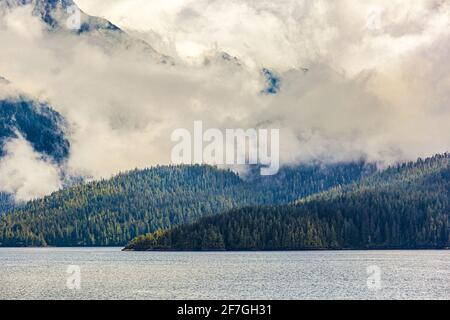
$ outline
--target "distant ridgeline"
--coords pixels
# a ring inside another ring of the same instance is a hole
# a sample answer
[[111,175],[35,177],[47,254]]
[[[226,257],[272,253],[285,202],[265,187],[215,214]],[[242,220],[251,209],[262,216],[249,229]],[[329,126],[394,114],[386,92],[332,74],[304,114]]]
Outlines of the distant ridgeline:
[[232,172],[221,170],[208,166],[162,166],[144,170],[137,170],[119,175],[111,179],[80,185],[57,192],[43,199],[30,202],[20,209],[0,218],[0,246],[124,246],[136,236],[179,225],[194,222],[206,215],[219,214],[230,209],[253,205],[276,204],[288,203],[312,194],[324,191],[336,186],[348,184],[374,172],[374,166],[362,163],[357,163],[326,166],[311,165],[294,168],[283,168],[277,176],[270,177],[252,176],[244,180]]
[[186,225],[136,238],[127,246],[128,250],[290,250],[317,249],[436,248],[450,247],[450,154],[444,154],[428,159],[393,167],[349,185],[337,188],[299,200],[295,205],[269,206],[251,206],[210,217],[205,217],[193,224]]
[[[53,110],[47,105],[31,101],[24,98],[15,100],[0,100],[0,158],[6,155],[5,145],[10,139],[22,137],[29,142],[35,151],[50,159],[56,163],[61,163],[68,157],[70,145],[65,136],[66,125],[62,116]],[[11,195],[0,193],[0,214],[10,210],[15,206]]]

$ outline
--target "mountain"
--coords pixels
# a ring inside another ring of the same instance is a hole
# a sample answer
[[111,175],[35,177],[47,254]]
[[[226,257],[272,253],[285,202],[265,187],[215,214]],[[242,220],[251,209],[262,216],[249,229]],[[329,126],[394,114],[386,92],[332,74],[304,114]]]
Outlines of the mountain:
[[[61,32],[72,33],[81,37],[85,36],[89,42],[102,48],[105,52],[110,53],[119,50],[131,51],[147,57],[158,63],[169,64],[175,63],[171,57],[159,53],[150,45],[144,41],[131,36],[109,21],[99,17],[91,16],[83,12],[76,4],[73,0],[0,0],[0,12],[7,12],[21,6],[31,6],[33,15],[40,17],[47,27],[50,32],[54,33]],[[74,18],[79,12],[79,22]]]
[[266,88],[260,93],[271,95],[277,94],[280,91],[281,81],[280,77],[270,70],[265,68],[263,68],[262,73],[265,78],[266,82]]
[[165,166],[142,170],[137,170],[121,174],[111,179],[80,185],[62,190],[42,199],[30,202],[18,210],[0,218],[0,246],[21,246],[40,245],[63,246],[101,246],[124,245],[138,235],[187,223],[191,223],[206,215],[216,214],[235,208],[252,205],[290,202],[313,193],[323,191],[338,185],[352,182],[373,171],[375,167],[361,163],[328,166],[314,165],[282,169],[279,175],[274,177],[256,177],[250,176],[245,180],[232,172],[206,166]]
[[[10,10],[22,6],[31,6],[33,14],[40,17],[48,26],[51,30],[60,29],[67,29],[67,22],[74,13],[73,9],[79,9],[73,0],[0,0],[0,9],[6,9]],[[88,16],[80,10],[81,26],[78,31],[81,32],[94,29],[99,30],[109,30],[116,31],[120,29],[107,20],[100,18]]]
[[272,206],[251,206],[234,210],[220,215],[202,218],[196,223],[177,227],[172,229],[138,237],[127,246],[127,250],[287,250],[322,249],[437,248],[450,247],[450,154],[443,154],[424,160],[392,167],[384,171],[347,186],[335,188],[327,192],[305,198],[292,205]]
[[23,98],[15,100],[0,100],[0,157],[5,155],[4,145],[10,138],[18,138],[19,134],[30,143],[35,151],[45,155],[52,159],[55,163],[60,163],[68,157],[70,144],[66,137],[67,125],[63,117],[46,104],[36,102]]
[[[67,126],[63,117],[49,106],[45,104],[32,101],[25,98],[21,98],[14,100],[0,100],[0,159],[6,155],[5,144],[11,139],[21,137],[28,141],[35,151],[48,158],[57,164],[62,164],[67,158],[69,154],[70,144],[66,136]],[[0,193],[0,214],[10,211],[17,205],[14,200],[11,194]]]
[[[33,15],[39,17],[47,28],[48,36],[52,35],[83,38],[90,44],[101,48],[105,53],[110,54],[128,52],[133,59],[139,58],[148,59],[157,63],[173,63],[171,58],[160,54],[153,49],[148,43],[130,36],[112,23],[105,19],[88,15],[79,9],[73,0],[0,0],[0,19],[11,11],[26,6],[30,7]],[[33,147],[38,152],[59,164],[66,160],[69,152],[69,143],[65,136],[66,128],[63,118],[48,105],[36,102],[31,98],[21,98],[14,100],[0,98],[0,158],[5,155],[5,144],[8,139],[15,138],[20,135],[26,139]],[[12,195],[0,194],[0,214],[6,211],[10,211],[15,205],[12,201]],[[14,83],[10,83],[6,78],[0,75],[0,85],[8,85],[14,89]],[[70,24],[78,19],[72,18],[79,13],[79,24]]]

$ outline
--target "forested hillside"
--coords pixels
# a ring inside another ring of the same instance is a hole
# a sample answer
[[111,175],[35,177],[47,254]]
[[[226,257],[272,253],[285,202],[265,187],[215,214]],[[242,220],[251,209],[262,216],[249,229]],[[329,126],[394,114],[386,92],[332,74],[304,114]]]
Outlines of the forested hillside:
[[393,167],[351,185],[338,188],[298,201],[296,205],[270,206],[256,206],[237,209],[217,216],[205,217],[196,223],[182,226],[166,231],[161,231],[135,239],[126,248],[132,250],[158,250],[162,249],[185,250],[258,250],[333,249],[353,248],[357,249],[380,248],[439,248],[450,247],[450,157],[448,153],[428,159]]
[[61,115],[53,110],[49,106],[24,99],[20,99],[15,101],[5,100],[0,100],[0,157],[5,154],[4,145],[7,140],[13,138],[17,138],[18,133],[31,144],[35,151],[46,155],[56,162],[60,162],[67,158],[69,151],[70,145],[65,136],[66,125]]
[[0,193],[0,216],[4,213],[10,211],[15,207],[14,200],[13,198],[12,200],[12,196],[6,193]]
[[[57,163],[62,163],[67,157],[69,153],[70,145],[65,135],[66,127],[63,117],[48,106],[47,105],[20,98],[15,100],[0,100],[0,159],[6,154],[5,145],[9,139],[16,138],[20,135],[31,144],[34,150],[47,157]],[[9,194],[0,192],[0,215],[12,209],[15,205],[13,197]]]
[[179,166],[157,167],[145,170],[137,170],[119,175],[109,180],[94,182],[66,189],[45,198],[31,202],[19,210],[6,215],[0,219],[0,246],[95,246],[124,245],[136,236],[182,224],[193,222],[206,215],[218,214],[224,211],[249,205],[286,203],[305,196],[357,180],[362,176],[373,172],[374,166],[362,163],[329,166],[313,165],[282,169],[278,176],[268,177],[256,177],[250,176],[245,180],[233,173],[207,166]]

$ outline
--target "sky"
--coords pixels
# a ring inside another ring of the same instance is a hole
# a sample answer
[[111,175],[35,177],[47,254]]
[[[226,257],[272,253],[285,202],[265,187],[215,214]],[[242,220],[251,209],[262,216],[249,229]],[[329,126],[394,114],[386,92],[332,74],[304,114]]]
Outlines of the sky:
[[[0,19],[0,43],[8,43],[0,52],[0,74],[12,83],[0,85],[0,97],[24,94],[49,103],[69,121],[70,127],[71,154],[63,170],[94,178],[104,178],[126,170],[170,163],[171,133],[178,128],[192,129],[195,120],[202,120],[205,126],[213,128],[280,128],[281,163],[296,164],[317,160],[328,162],[350,161],[363,158],[383,166],[448,151],[450,144],[450,68],[448,64],[450,53],[450,0],[389,1],[255,0],[109,0],[75,0],[85,13],[106,18],[134,37],[144,40],[160,53],[172,57],[175,65],[162,65],[139,48],[129,47],[124,39],[109,39],[124,45],[110,47],[99,41],[98,34],[78,36],[68,33],[49,33],[39,19],[31,16],[30,8],[18,8]],[[56,165],[36,156],[20,138],[8,144],[9,156],[0,162],[0,176],[18,180],[11,174],[16,157],[30,168],[46,167],[47,182],[38,194],[32,194],[34,178],[21,178],[22,184],[7,183],[9,189],[21,194],[21,199],[29,199],[59,188],[61,184],[55,176]],[[267,67],[281,78],[281,90],[275,96],[260,93],[266,84],[261,71]],[[228,62],[220,58],[223,51],[237,58]]]

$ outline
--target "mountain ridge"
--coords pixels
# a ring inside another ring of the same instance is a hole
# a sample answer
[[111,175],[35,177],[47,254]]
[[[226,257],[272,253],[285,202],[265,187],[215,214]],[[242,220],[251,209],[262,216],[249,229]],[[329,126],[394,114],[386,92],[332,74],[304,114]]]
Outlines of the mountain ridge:
[[[174,58],[159,53],[148,43],[141,39],[134,38],[117,26],[106,19],[99,17],[89,15],[79,8],[77,4],[72,0],[0,0],[0,12],[6,12],[18,7],[27,6],[31,6],[33,15],[40,17],[42,21],[46,24],[50,32],[69,32],[81,36],[89,34],[91,43],[99,46],[107,52],[111,52],[118,48],[125,51],[134,50],[150,58],[158,63],[174,65]],[[68,27],[68,22],[73,20],[74,11],[79,12],[80,24],[73,23],[73,26]]]
[[64,118],[47,104],[32,101],[26,98],[22,97],[17,99],[0,100],[0,157],[5,156],[4,145],[9,139],[18,138],[18,133],[25,138],[32,146],[35,151],[50,157],[55,163],[60,163],[66,159],[69,155],[70,143],[67,138],[68,126]]
[[335,188],[290,205],[245,207],[215,216],[205,217],[194,223],[137,237],[126,246],[125,250],[261,250],[308,250],[331,249],[438,249],[450,247],[450,155],[446,153],[412,163],[396,166],[347,186]]
[[287,174],[274,178],[255,178],[250,181],[242,179],[233,172],[208,166],[162,166],[120,174],[111,179],[91,182],[62,190],[42,199],[32,201],[23,207],[0,218],[0,246],[20,246],[41,245],[64,246],[100,246],[123,245],[139,234],[147,233],[181,224],[192,222],[205,215],[218,214],[229,209],[254,204],[285,203],[302,196],[327,189],[338,184],[354,181],[367,173],[367,165],[363,163],[336,165],[328,170],[315,166],[281,169]]

